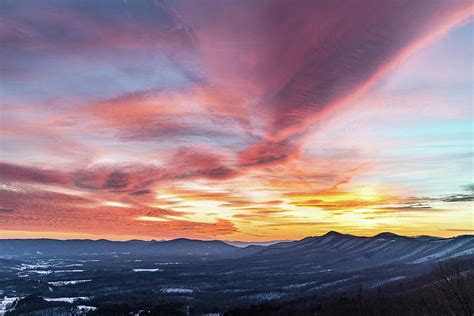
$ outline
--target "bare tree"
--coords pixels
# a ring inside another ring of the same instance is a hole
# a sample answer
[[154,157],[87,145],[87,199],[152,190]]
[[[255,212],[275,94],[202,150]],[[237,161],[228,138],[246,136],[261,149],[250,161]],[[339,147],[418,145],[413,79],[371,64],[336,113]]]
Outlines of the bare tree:
[[442,294],[451,312],[456,315],[461,315],[472,316],[474,309],[474,270],[471,265],[459,260],[454,259],[447,262],[440,263],[435,271],[435,275],[440,279],[435,284],[436,289]]

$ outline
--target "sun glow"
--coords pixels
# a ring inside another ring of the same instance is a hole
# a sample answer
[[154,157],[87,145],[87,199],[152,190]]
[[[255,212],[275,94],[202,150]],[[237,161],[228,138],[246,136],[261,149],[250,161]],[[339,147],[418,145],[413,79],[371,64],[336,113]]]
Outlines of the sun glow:
[[378,199],[380,197],[377,195],[377,191],[372,187],[362,187],[356,191],[356,195],[357,195],[359,199],[367,201],[373,201]]

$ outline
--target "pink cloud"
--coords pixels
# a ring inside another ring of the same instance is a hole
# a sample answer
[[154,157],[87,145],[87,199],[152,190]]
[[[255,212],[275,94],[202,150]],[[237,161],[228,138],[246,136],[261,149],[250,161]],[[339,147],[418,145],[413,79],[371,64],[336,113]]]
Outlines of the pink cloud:
[[[198,238],[210,238],[235,232],[236,228],[230,221],[221,219],[213,223],[202,223],[185,220],[165,219],[169,215],[183,215],[183,211],[178,213],[171,210],[147,207],[142,205],[135,205],[131,207],[121,207],[105,206],[93,199],[46,191],[29,189],[25,191],[14,191],[0,190],[0,211],[1,218],[0,229],[7,230],[50,231],[73,231],[77,233],[90,233],[100,235],[121,235],[126,229],[129,236],[155,236],[172,238],[184,234]],[[166,221],[141,221],[136,219],[142,216],[164,218]]]
[[[378,1],[348,2],[342,3],[331,1],[296,1],[275,1],[243,2],[227,2],[203,1],[198,3],[181,1],[176,10],[194,31],[204,65],[208,72],[211,82],[242,95],[248,95],[270,135],[286,138],[290,134],[301,132],[310,124],[322,118],[328,110],[362,92],[395,63],[440,31],[465,19],[472,14],[469,1],[432,1],[417,3],[410,1],[384,2]],[[215,18],[208,19],[209,14]]]

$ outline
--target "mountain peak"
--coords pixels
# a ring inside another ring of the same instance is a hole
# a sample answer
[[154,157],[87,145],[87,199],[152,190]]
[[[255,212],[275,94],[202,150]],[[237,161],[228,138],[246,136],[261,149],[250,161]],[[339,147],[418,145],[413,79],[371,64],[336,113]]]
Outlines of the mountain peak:
[[345,235],[336,231],[330,231],[328,232],[322,236],[321,237],[331,236],[338,237],[343,236]]
[[400,238],[403,237],[394,233],[388,232],[383,232],[381,233],[380,233],[374,236],[374,238]]

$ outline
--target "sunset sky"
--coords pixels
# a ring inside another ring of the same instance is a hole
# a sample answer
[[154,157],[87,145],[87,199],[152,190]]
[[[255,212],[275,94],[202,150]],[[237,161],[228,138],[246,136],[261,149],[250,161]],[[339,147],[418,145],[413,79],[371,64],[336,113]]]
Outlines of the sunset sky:
[[189,238],[258,241],[302,238],[334,230],[361,236],[386,231],[407,235],[449,236],[474,233],[473,135],[474,35],[472,0],[376,1],[290,0],[78,1],[24,1],[4,0],[0,2],[0,127],[1,131],[0,174],[0,237],[106,238],[115,240]]

